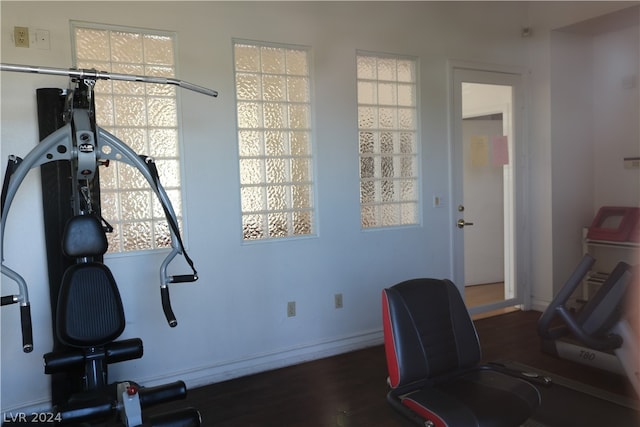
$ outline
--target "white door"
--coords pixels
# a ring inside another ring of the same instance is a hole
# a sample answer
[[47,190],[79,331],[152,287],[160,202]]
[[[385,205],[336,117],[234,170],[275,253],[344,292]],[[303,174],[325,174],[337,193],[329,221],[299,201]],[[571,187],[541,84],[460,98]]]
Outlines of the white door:
[[529,305],[525,290],[527,286],[523,262],[527,239],[524,235],[524,194],[523,177],[526,170],[521,160],[524,149],[522,137],[523,94],[522,74],[512,70],[498,70],[455,62],[450,68],[451,87],[452,185],[452,216],[451,220],[453,249],[453,279],[463,295],[473,285],[476,289],[495,288],[498,293],[468,309],[473,314],[518,305]]

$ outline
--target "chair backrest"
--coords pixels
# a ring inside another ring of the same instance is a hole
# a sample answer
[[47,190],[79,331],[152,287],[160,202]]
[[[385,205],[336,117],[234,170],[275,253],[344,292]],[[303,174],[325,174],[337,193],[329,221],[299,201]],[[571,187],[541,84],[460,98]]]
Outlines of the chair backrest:
[[60,341],[69,346],[83,348],[103,345],[116,339],[123,332],[125,325],[124,312],[120,295],[114,278],[109,268],[100,262],[88,261],[93,257],[104,255],[108,246],[105,234],[99,219],[91,215],[73,216],[67,223],[63,237],[62,248],[66,256],[78,258],[78,263],[68,268],[64,273],[59,293],[56,314],[56,330]]
[[384,341],[390,384],[394,388],[417,382],[427,382],[441,376],[476,366],[481,356],[479,343],[476,331],[459,292],[452,281],[422,278],[405,281],[382,291]]

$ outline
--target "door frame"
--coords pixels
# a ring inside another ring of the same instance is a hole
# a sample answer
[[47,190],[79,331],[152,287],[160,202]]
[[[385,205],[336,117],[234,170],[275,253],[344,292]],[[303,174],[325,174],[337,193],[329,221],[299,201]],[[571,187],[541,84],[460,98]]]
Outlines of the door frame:
[[525,96],[528,88],[527,75],[523,68],[455,60],[447,60],[447,68],[449,111],[448,117],[449,121],[450,181],[451,190],[450,205],[451,276],[462,294],[464,294],[464,236],[462,231],[456,227],[455,222],[461,217],[456,208],[463,201],[463,171],[461,145],[458,141],[462,136],[462,124],[461,87],[456,87],[458,72],[464,73],[464,82],[477,83],[511,85],[513,89],[513,126],[512,133],[513,137],[512,154],[513,165],[511,209],[510,208],[512,245],[505,245],[505,263],[509,261],[511,267],[505,274],[511,274],[511,280],[515,287],[515,296],[499,302],[469,308],[469,313],[474,314],[517,305],[526,310],[531,307],[529,251],[530,233],[528,224],[528,174],[526,128],[526,109]]

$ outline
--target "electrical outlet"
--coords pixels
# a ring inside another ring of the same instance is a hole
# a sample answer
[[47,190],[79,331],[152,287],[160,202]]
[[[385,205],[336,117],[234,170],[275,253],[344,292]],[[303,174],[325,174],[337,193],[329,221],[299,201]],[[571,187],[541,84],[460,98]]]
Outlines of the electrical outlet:
[[287,315],[288,317],[292,317],[296,316],[296,305],[295,301],[291,301],[287,303]]
[[340,293],[334,295],[334,299],[335,307],[336,309],[340,309],[343,308],[343,295]]
[[29,48],[29,31],[28,27],[14,27],[14,38],[16,47],[20,47]]

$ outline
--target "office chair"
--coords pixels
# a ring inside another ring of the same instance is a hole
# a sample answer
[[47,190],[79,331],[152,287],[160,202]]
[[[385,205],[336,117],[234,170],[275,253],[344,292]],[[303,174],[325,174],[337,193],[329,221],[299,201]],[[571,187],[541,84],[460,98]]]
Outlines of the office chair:
[[521,378],[507,374],[496,366],[479,364],[481,352],[476,331],[459,292],[451,281],[421,278],[405,281],[383,290],[382,297],[384,342],[389,376],[388,381],[391,389],[387,395],[388,402],[398,411],[421,426],[454,427],[486,426],[497,427],[513,427],[521,425],[540,404],[540,394],[535,386]]

